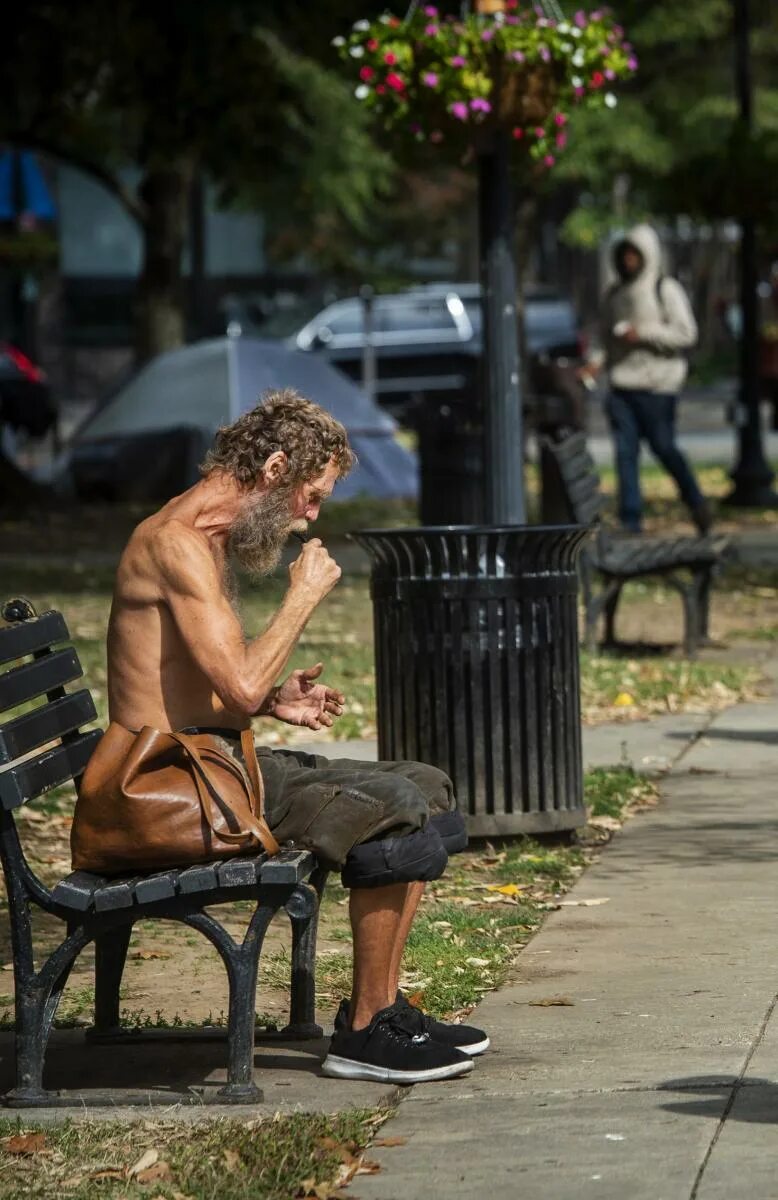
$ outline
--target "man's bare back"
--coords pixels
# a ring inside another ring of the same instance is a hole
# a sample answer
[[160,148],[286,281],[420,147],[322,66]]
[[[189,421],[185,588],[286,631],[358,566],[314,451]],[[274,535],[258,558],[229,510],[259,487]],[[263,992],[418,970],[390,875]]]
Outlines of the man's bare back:
[[[339,579],[340,570],[317,539],[308,543],[290,570],[290,589],[265,633],[248,643],[228,593],[225,568],[228,531],[247,499],[233,482],[216,477],[202,481],[138,526],[124,551],[118,567],[107,642],[110,719],[134,730],[144,725],[174,730],[196,725],[246,729],[252,716],[260,713],[287,658],[313,610]],[[328,466],[318,480],[304,486],[291,502],[290,521],[307,518],[334,485],[335,470]]]

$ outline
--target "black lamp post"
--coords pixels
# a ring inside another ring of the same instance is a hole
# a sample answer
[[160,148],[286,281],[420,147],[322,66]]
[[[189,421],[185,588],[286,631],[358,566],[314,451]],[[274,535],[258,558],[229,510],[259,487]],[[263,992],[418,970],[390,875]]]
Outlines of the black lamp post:
[[[741,323],[740,358],[740,387],[737,407],[738,461],[731,474],[734,485],[726,503],[747,507],[768,507],[778,505],[778,497],[772,489],[774,474],[765,457],[763,448],[759,400],[757,287],[758,283],[756,229],[753,217],[745,215],[740,222],[740,291]],[[735,70],[741,129],[745,137],[751,132],[753,118],[750,39],[749,0],[734,0]]]

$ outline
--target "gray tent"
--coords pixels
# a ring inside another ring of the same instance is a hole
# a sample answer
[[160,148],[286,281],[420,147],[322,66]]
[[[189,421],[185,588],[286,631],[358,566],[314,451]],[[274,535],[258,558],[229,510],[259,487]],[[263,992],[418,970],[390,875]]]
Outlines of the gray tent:
[[415,496],[418,488],[417,458],[395,440],[396,422],[365,396],[357,385],[318,355],[288,349],[278,341],[224,337],[196,343],[161,355],[148,364],[78,431],[71,446],[70,465],[79,492],[112,495],[118,498],[162,498],[196,481],[196,463],[220,426],[229,423],[257,403],[262,393],[269,388],[293,387],[332,413],[346,428],[360,464],[337,486],[335,498],[344,499],[362,493],[384,498]]

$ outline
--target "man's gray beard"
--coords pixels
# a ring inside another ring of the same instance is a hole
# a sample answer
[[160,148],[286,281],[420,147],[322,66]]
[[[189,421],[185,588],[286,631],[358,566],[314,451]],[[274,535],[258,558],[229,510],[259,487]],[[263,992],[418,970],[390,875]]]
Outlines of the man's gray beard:
[[228,541],[228,551],[249,574],[255,577],[262,577],[271,574],[278,565],[288,535],[295,522],[290,513],[291,488],[280,485],[273,490],[250,497],[245,503],[230,530]]

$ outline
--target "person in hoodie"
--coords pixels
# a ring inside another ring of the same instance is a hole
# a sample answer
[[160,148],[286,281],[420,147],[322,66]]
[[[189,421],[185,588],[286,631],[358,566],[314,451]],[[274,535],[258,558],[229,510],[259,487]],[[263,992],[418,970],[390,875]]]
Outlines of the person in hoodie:
[[675,482],[700,534],[706,534],[712,525],[710,511],[689,464],[676,444],[675,423],[678,397],[687,375],[687,353],[697,341],[697,325],[687,296],[679,281],[661,273],[661,242],[652,227],[640,223],[614,246],[614,264],[619,280],[605,295],[601,315],[602,347],[585,368],[591,377],[606,368],[610,387],[606,410],[614,437],[619,496],[619,518],[626,532],[641,532],[643,507],[639,470],[640,446],[644,441]]

